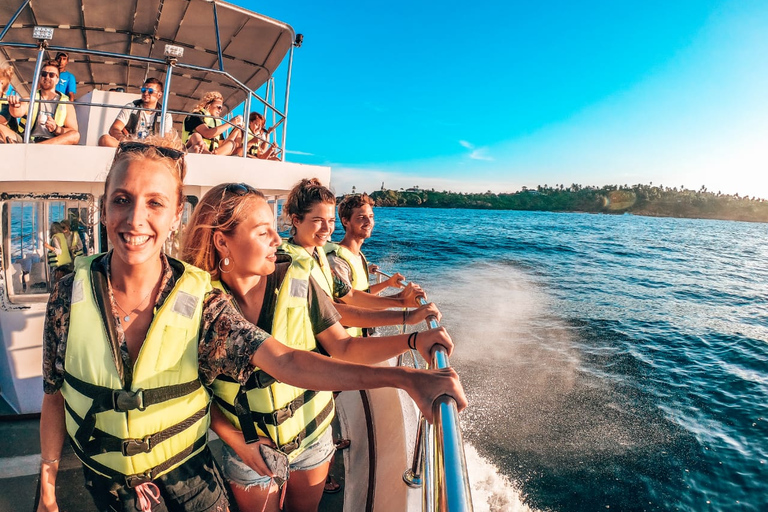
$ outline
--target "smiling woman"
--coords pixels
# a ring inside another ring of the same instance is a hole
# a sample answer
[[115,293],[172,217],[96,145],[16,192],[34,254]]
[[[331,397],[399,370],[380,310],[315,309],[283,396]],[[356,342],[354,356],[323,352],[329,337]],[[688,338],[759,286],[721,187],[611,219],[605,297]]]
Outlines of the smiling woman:
[[[194,512],[228,510],[227,498],[207,444],[210,403],[209,386],[219,376],[244,385],[259,367],[280,381],[309,389],[338,390],[396,386],[408,390],[429,419],[434,398],[446,393],[457,396],[461,405],[465,403],[457,375],[451,372],[414,372],[407,369],[362,367],[286,347],[263,330],[247,321],[221,289],[212,289],[209,273],[164,255],[163,243],[180,221],[185,160],[178,139],[152,137],[143,142],[129,141],[120,144],[105,183],[102,220],[113,248],[109,253],[77,258],[74,271],[55,284],[48,303],[43,345],[44,396],[40,424],[41,448],[40,511],[58,510],[55,491],[62,444],[67,434],[83,467],[85,483],[99,510],[147,511],[153,508]],[[255,271],[273,271],[278,237],[269,225],[250,226],[262,248]],[[271,215],[265,201],[262,215]],[[450,340],[441,340],[450,349]]]

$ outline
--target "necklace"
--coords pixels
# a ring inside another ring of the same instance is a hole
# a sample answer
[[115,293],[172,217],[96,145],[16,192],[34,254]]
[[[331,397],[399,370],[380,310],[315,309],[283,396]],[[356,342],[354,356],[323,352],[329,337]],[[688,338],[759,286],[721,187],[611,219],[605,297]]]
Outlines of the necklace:
[[130,321],[130,316],[140,307],[141,307],[151,294],[154,289],[156,285],[151,287],[149,291],[134,308],[132,308],[130,312],[126,311],[119,303],[117,299],[113,293],[113,296],[115,303],[118,307],[125,315],[122,320],[126,323]]

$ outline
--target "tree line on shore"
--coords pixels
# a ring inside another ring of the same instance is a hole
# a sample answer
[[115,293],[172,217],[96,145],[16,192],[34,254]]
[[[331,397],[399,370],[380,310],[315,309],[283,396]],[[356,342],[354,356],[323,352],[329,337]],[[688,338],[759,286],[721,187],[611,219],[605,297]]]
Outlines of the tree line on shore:
[[515,193],[467,193],[418,189],[382,190],[369,194],[377,206],[402,207],[460,208],[508,210],[603,213],[618,214],[629,213],[649,216],[716,219],[761,222],[768,222],[768,201],[759,198],[710,192],[704,185],[697,191],[683,188],[646,185],[607,185],[602,187],[560,184],[554,186],[542,185],[533,189],[525,188]]

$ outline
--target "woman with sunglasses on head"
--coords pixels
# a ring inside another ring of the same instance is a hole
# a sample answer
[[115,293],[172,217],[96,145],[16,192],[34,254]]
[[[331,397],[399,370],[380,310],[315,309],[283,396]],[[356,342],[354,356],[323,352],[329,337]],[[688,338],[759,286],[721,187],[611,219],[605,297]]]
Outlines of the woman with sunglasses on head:
[[[205,94],[194,108],[192,114],[186,117],[183,123],[183,133],[182,138],[189,153],[201,153],[221,155],[232,155],[241,154],[242,145],[242,130],[244,126],[242,116],[237,116],[227,123],[221,119],[223,110],[223,95],[217,91],[210,91]],[[225,138],[224,133],[231,128]]]
[[[274,229],[272,211],[262,193],[245,184],[225,184],[212,188],[201,200],[194,212],[183,241],[182,259],[211,273],[216,286],[226,291],[245,318],[267,331],[277,340],[308,355],[318,352],[332,356],[320,358],[326,361],[342,360],[373,365],[415,347],[427,358],[438,344],[452,350],[452,341],[444,330],[436,330],[426,333],[376,338],[375,344],[367,339],[350,337],[338,321],[340,317],[331,300],[311,276],[311,268],[277,251],[281,239]],[[284,491],[285,511],[317,511],[334,448],[329,427],[334,414],[333,393],[307,390],[369,389],[359,380],[362,375],[350,371],[347,377],[329,372],[324,365],[316,363],[310,371],[327,378],[323,387],[290,384],[264,366],[244,385],[226,377],[217,378],[212,386],[221,412],[213,411],[213,428],[224,442],[224,475],[229,480],[240,510],[278,510],[279,499],[268,499],[276,491],[271,482],[272,473],[262,458],[259,445],[266,444],[288,454],[292,473]],[[403,370],[399,368],[354,366],[359,372]]]
[[[288,382],[322,388],[322,383],[307,370],[322,356],[300,353],[298,364],[290,350],[244,319],[224,294],[210,287],[210,274],[165,256],[161,250],[169,233],[179,225],[182,209],[182,183],[186,168],[180,142],[149,137],[144,143],[131,141],[120,143],[105,183],[101,219],[113,248],[109,253],[77,259],[74,272],[56,283],[49,300],[43,346],[44,395],[40,425],[41,444],[40,511],[57,511],[55,484],[63,441],[67,435],[83,466],[86,485],[99,511],[171,510],[176,511],[224,511],[229,508],[222,482],[207,446],[210,398],[206,386],[221,374],[245,384],[257,365]],[[433,393],[447,392],[462,395],[457,383],[448,375],[436,386],[420,375],[404,378],[407,386],[431,386]],[[340,374],[355,384],[368,385],[366,375],[356,383],[346,367],[334,367],[329,373]],[[379,382],[394,382],[392,375],[383,375]],[[424,408],[432,396],[421,395]]]

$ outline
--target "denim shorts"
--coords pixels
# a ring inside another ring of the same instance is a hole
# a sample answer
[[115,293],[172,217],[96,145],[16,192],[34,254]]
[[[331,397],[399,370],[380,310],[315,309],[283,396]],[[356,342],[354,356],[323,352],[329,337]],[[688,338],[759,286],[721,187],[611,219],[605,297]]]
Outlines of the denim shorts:
[[[262,488],[267,488],[271,482],[271,477],[263,476],[243,462],[241,458],[224,442],[222,448],[222,472],[224,476],[231,484],[246,489],[257,485]],[[302,471],[314,469],[328,461],[333,455],[335,451],[332,436],[332,430],[330,426],[315,442],[310,445],[294,460],[290,464],[290,471]]]

